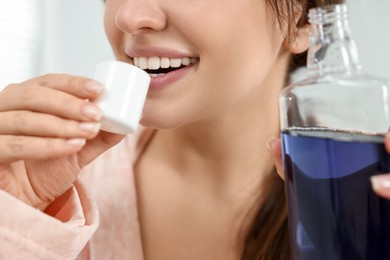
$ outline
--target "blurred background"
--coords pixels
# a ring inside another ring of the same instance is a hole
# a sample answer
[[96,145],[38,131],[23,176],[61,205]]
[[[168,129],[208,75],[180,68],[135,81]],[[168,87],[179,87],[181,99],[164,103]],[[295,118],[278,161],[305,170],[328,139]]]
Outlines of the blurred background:
[[[102,60],[114,59],[103,30],[103,17],[104,7],[103,0],[0,0],[0,89],[12,82],[18,82],[45,73],[67,73],[91,77],[93,75],[96,63]],[[390,78],[390,34],[386,28],[390,21],[388,13],[390,6],[390,0],[348,0],[351,12],[351,21],[352,33],[357,43],[360,53],[361,60],[365,72],[383,77]]]
[[47,73],[67,73],[92,77],[97,62],[114,58],[106,39],[103,27],[103,20],[104,4],[103,0],[0,0],[0,89],[12,82],[19,82],[35,76]]

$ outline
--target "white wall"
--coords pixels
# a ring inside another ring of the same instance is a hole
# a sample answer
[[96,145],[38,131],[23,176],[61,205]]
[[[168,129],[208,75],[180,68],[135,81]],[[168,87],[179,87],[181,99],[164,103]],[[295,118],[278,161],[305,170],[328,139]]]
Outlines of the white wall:
[[41,69],[42,45],[44,34],[44,28],[43,17],[45,12],[41,0],[0,0],[0,90],[5,86],[11,82],[18,82],[31,77],[39,73]]
[[41,73],[53,72],[58,73],[67,73],[92,77],[96,64],[102,60],[114,59],[103,29],[103,19],[104,5],[103,0],[45,0],[47,21],[46,28],[46,37],[45,64]]
[[[32,63],[35,68],[24,74],[20,70],[16,72],[20,78],[51,72],[58,73],[67,73],[88,76],[92,76],[97,62],[104,60],[113,59],[113,55],[105,37],[103,26],[103,17],[104,5],[103,0],[0,0],[2,10],[9,9],[10,13],[14,10],[8,6],[25,2],[25,6],[33,2],[39,5],[34,12],[36,17],[41,17],[37,24],[42,26],[41,30],[36,29],[35,40],[45,34],[43,55],[35,48],[37,55],[33,56],[41,59]],[[365,72],[385,77],[390,78],[390,34],[387,28],[390,23],[390,0],[349,0],[351,12],[351,22],[352,32],[360,51],[361,60]],[[15,35],[28,35],[27,26],[22,26],[20,30]],[[5,54],[10,55],[9,49],[3,46],[3,52],[0,52],[0,58],[3,59]],[[4,80],[9,73],[4,76],[4,70],[3,76],[0,72],[0,78]],[[14,9],[15,13],[20,13],[21,9]],[[0,39],[5,40],[10,38],[4,37]],[[10,68],[7,62],[2,62]],[[15,18],[20,17],[14,14]],[[8,25],[0,24],[3,27]],[[9,3],[6,8],[5,3]]]
[[349,4],[351,12],[351,29],[358,46],[363,70],[367,73],[383,77],[390,78],[390,31],[389,27],[390,23],[390,0],[349,0]]

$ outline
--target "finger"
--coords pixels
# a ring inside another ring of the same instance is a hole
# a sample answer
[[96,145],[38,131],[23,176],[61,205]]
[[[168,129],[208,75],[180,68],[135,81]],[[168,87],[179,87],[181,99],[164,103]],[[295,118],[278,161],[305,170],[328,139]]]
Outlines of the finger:
[[67,120],[52,115],[27,111],[10,111],[0,113],[0,120],[1,124],[0,131],[0,135],[17,135],[32,136],[51,137],[72,138],[81,137],[89,139],[93,138],[98,132],[100,128],[100,123],[92,122],[80,122],[71,120]]
[[389,133],[385,135],[384,144],[385,142],[385,147],[388,153],[390,153],[390,135]]
[[277,170],[278,175],[284,180],[285,179],[283,167],[282,163],[282,159],[281,144],[280,139],[277,139],[273,137],[268,140],[267,145],[268,148],[271,153],[275,166]]
[[7,88],[0,96],[0,111],[21,110],[27,110],[51,114],[65,118],[82,121],[93,120],[99,120],[101,117],[101,113],[98,107],[94,104],[83,99],[78,98],[67,93],[40,86],[35,86],[21,89],[17,87]]
[[372,187],[376,194],[387,199],[390,199],[390,174],[382,174],[384,175],[380,175],[372,176],[371,179]]
[[47,87],[65,92],[72,95],[83,99],[87,99],[94,100],[100,95],[103,90],[104,86],[100,83],[94,80],[87,78],[83,77],[64,74],[46,74],[48,75],[41,76],[25,82],[22,84],[29,84],[42,86]]
[[85,144],[87,140],[78,138],[77,139],[73,139],[45,138],[36,137],[14,136],[0,136],[0,163],[7,163],[20,160],[43,160],[73,154],[78,152]]
[[82,168],[94,160],[100,155],[123,140],[124,136],[126,135],[121,135],[109,133],[110,132],[100,131],[99,135],[95,138],[87,142],[86,146],[80,151],[78,155],[80,168]]

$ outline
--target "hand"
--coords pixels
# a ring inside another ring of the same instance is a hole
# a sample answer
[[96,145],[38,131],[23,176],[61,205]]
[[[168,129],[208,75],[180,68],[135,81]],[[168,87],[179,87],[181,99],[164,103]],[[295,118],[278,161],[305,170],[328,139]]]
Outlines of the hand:
[[[380,175],[376,175],[371,178],[372,186],[374,190],[378,195],[387,199],[390,199],[390,174],[382,174]],[[267,142],[267,146],[271,153],[276,168],[279,176],[284,180],[285,179],[284,174],[282,163],[282,159],[281,144],[280,139],[272,138]],[[390,134],[387,134],[385,138],[385,145],[386,149],[390,154]]]
[[[379,195],[387,199],[390,199],[390,174],[380,174],[382,175],[378,175],[371,177],[371,180],[374,191]],[[385,146],[388,153],[390,153],[390,134],[385,135]]]
[[280,139],[278,139],[273,137],[269,139],[267,143],[267,147],[270,152],[276,168],[278,174],[283,180],[285,179],[283,167],[282,162],[282,156],[281,143]]
[[55,199],[61,195],[72,186],[82,168],[108,149],[122,140],[124,136],[107,133],[99,130],[100,110],[92,103],[100,94],[102,86],[96,82],[86,78],[67,75],[57,75],[51,74],[23,82],[19,84],[11,84],[0,92],[0,188],[14,196],[38,209],[43,210]]

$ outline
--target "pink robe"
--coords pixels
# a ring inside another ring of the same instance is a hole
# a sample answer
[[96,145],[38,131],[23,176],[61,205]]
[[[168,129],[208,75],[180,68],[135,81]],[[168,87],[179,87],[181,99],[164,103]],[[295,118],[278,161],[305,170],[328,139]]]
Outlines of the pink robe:
[[86,167],[72,188],[64,195],[65,203],[53,202],[53,207],[59,209],[51,216],[33,208],[17,199],[0,189],[0,259],[43,259],[47,260],[66,259],[112,259],[143,260],[139,223],[137,213],[137,205],[133,166],[141,152],[151,138],[154,132],[150,130],[145,130],[140,133],[129,136],[119,144],[101,156],[90,165]]

